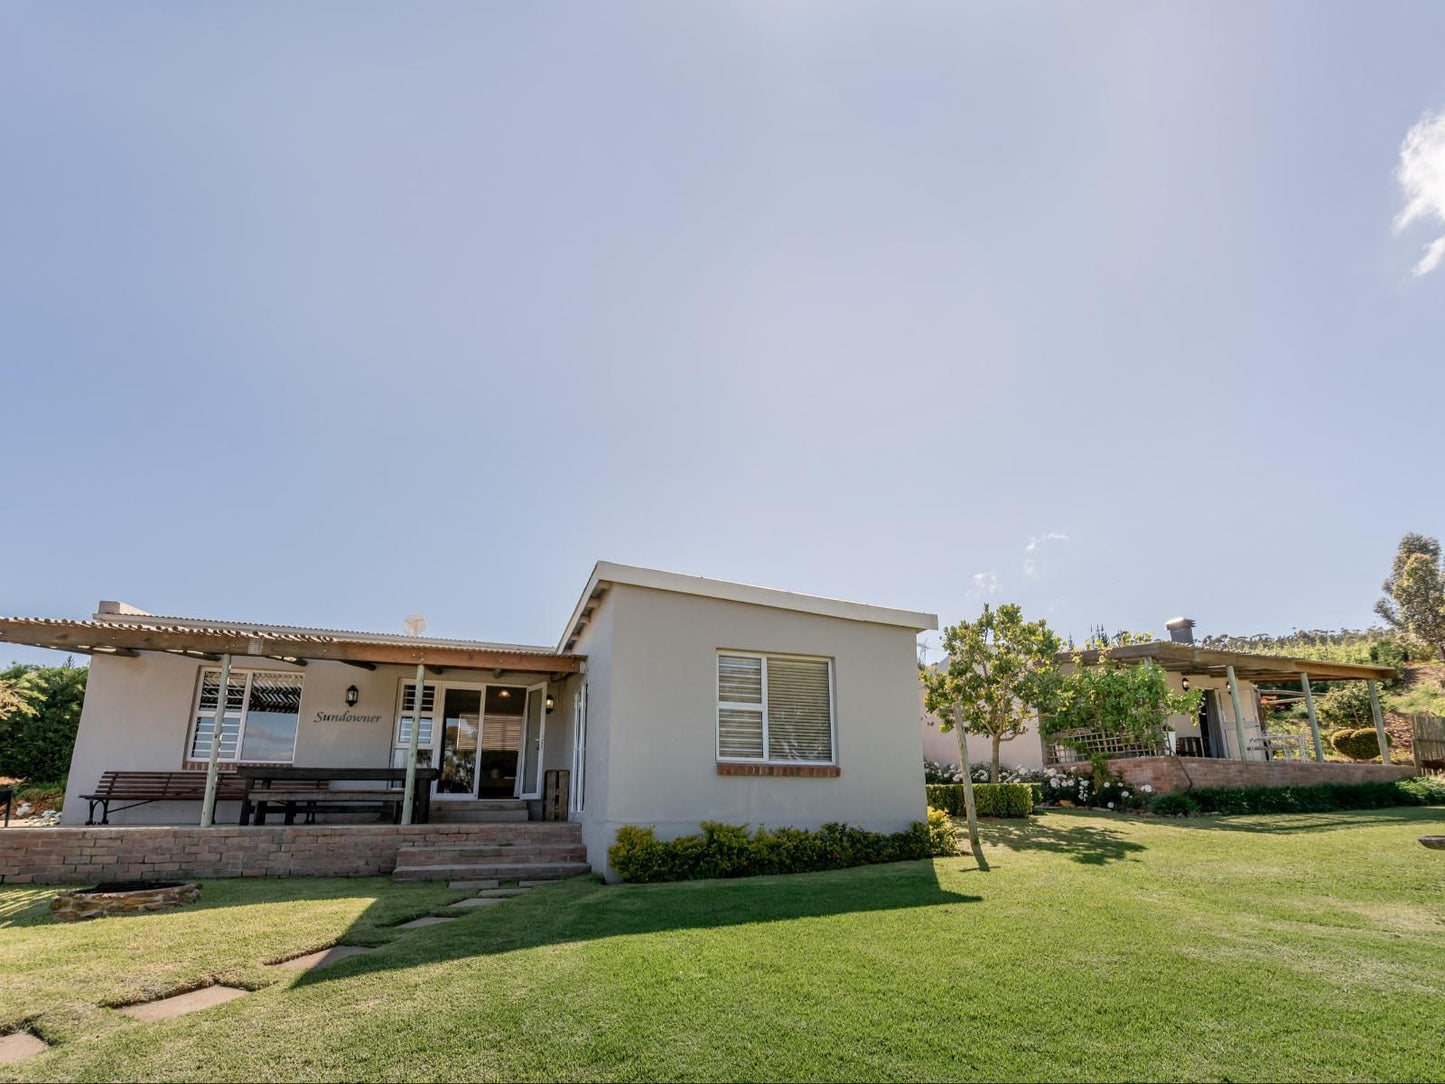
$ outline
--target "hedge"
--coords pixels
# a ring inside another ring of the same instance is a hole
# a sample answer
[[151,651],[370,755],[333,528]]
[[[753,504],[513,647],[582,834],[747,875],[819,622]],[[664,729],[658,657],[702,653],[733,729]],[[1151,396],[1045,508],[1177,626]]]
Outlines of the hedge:
[[907,830],[890,835],[833,823],[814,831],[786,828],[749,830],[747,826],[703,821],[702,832],[667,841],[658,840],[652,827],[622,826],[608,852],[611,867],[623,881],[641,883],[796,873],[919,859],[956,853],[955,832],[944,814],[930,810],[927,821],[914,822]]
[[1401,806],[1445,804],[1445,778],[1423,776],[1398,781],[1289,787],[1217,788],[1193,790],[1186,794],[1159,796],[1150,803],[1150,811],[1162,815],[1191,815],[1197,812],[1230,814],[1308,813]]
[[1378,758],[1380,754],[1379,741],[1377,731],[1372,727],[1355,729],[1344,729],[1337,731],[1330,736],[1330,742],[1337,751],[1355,761],[1366,761]]
[[[1036,784],[1024,783],[973,784],[977,814],[981,816],[1010,817],[1028,816],[1033,810],[1037,796],[1035,792]],[[938,784],[925,786],[929,808],[940,810],[953,816],[963,816],[965,812],[964,788],[962,784]]]

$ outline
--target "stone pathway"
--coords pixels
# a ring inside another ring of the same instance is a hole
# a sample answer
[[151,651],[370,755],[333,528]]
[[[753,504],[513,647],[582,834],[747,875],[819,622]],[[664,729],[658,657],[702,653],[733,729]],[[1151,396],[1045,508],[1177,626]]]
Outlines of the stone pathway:
[[398,925],[396,929],[412,929],[453,922],[458,920],[458,917],[424,916]]
[[250,994],[248,990],[220,985],[215,985],[158,1000],[124,1007],[118,1010],[141,1021],[151,1022],[169,1019],[185,1014],[214,1006]]
[[502,898],[488,897],[471,897],[449,905],[451,909],[461,910],[470,909],[498,904],[504,902]]
[[277,963],[269,966],[281,969],[296,970],[312,970],[328,966],[355,955],[371,951],[366,947],[337,945],[332,947]]
[[19,1031],[0,1037],[0,1064],[12,1063],[43,1052],[49,1048],[47,1043],[28,1031]]

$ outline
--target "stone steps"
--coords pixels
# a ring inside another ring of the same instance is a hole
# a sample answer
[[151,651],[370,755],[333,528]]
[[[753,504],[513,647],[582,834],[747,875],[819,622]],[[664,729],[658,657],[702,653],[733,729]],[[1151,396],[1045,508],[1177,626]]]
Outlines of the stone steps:
[[573,861],[586,859],[586,848],[579,842],[528,842],[511,843],[445,845],[399,848],[397,855],[398,866],[461,865],[483,863],[529,861]]
[[527,821],[529,817],[527,803],[521,800],[485,799],[484,800],[462,801],[435,800],[431,803],[430,818],[433,823],[456,824],[504,823]]
[[398,865],[393,872],[393,880],[397,882],[411,882],[437,880],[457,881],[556,880],[588,873],[592,870],[586,861],[527,861],[523,860],[503,863],[476,863],[449,865]]

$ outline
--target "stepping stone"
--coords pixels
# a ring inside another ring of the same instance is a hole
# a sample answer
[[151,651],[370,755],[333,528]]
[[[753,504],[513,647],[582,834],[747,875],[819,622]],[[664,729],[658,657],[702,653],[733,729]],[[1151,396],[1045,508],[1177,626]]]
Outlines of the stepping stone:
[[244,996],[251,991],[219,985],[215,985],[147,1003],[122,1007],[120,1011],[137,1019],[149,1022],[164,1020],[207,1008]]
[[425,916],[397,925],[397,929],[409,929],[420,928],[438,924],[442,924],[457,921],[455,917]]
[[519,886],[523,888],[532,888],[553,885],[560,883],[559,879],[546,879],[544,880],[522,880],[518,882]]
[[281,962],[272,966],[282,969],[299,970],[311,970],[325,967],[355,955],[370,951],[366,948],[355,946],[333,946],[332,948],[323,950]]
[[525,894],[531,890],[527,888],[515,887],[517,888],[500,888],[484,890],[477,893],[477,896],[481,898],[506,898]]
[[459,880],[449,882],[449,888],[462,890],[495,889],[500,885],[498,880],[493,879],[491,880]]
[[500,898],[490,897],[472,897],[450,905],[454,909],[468,909],[482,907],[502,903],[504,901]]
[[16,1062],[45,1051],[49,1048],[47,1043],[26,1030],[0,1036],[0,1064]]

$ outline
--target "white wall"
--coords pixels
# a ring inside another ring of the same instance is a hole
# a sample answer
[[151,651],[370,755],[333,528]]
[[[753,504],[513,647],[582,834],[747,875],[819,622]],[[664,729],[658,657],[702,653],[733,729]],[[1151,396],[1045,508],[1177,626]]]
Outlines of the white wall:
[[[1000,744],[1000,765],[1005,768],[1040,769],[1043,765],[1043,746],[1037,732],[1037,719],[1030,719],[1024,735]],[[937,762],[956,765],[959,761],[956,732],[940,732],[937,718],[922,708],[922,693],[920,689],[919,698],[919,711],[924,757]],[[988,736],[970,734],[967,738],[968,755],[973,764],[990,764],[992,757],[992,742]]]
[[[834,820],[878,831],[899,831],[925,815],[917,705],[916,634],[914,630],[616,584],[604,599],[592,637],[577,647],[588,654],[590,782],[583,829],[594,868],[603,869],[606,848],[621,825],[652,825],[663,839],[695,831],[702,820],[812,828]],[[836,753],[841,773],[837,778],[719,776],[716,753],[716,658],[719,648],[823,656],[834,660]]]

